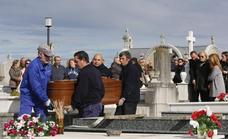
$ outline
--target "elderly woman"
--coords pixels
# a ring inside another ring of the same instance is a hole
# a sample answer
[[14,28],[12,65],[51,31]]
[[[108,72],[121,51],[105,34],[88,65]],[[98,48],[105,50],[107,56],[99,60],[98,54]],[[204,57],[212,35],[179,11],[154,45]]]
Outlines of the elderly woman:
[[20,68],[20,64],[19,60],[14,60],[11,67],[9,71],[10,78],[9,85],[10,86],[12,91],[15,91],[17,88],[22,78],[21,74],[22,75]]
[[208,77],[211,71],[210,66],[207,55],[204,51],[203,51],[199,53],[199,62],[197,62],[196,66],[195,77],[196,75],[195,84],[196,93],[194,94],[193,95],[193,101],[196,102],[198,101],[198,97],[200,94],[200,97],[201,101],[206,102],[204,101],[209,101],[209,96],[208,81]]
[[210,100],[213,101],[214,101],[215,97],[219,95],[219,93],[224,93],[225,91],[225,86],[223,77],[222,73],[222,69],[219,61],[219,56],[216,54],[211,54],[209,57],[210,67],[211,65],[212,70],[211,74],[209,76],[210,85],[209,86],[210,90],[209,97],[210,95]]

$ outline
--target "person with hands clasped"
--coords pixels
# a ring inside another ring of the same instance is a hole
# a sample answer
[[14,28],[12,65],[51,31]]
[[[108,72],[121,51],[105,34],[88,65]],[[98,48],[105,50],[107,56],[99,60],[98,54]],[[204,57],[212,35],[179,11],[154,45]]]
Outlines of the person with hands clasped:
[[30,64],[29,68],[24,73],[22,82],[20,88],[21,95],[20,96],[20,109],[19,116],[25,114],[29,114],[31,115],[33,109],[35,113],[35,116],[39,116],[43,120],[41,121],[46,121],[47,108],[48,109],[53,109],[53,106],[47,94],[47,89],[48,83],[50,79],[51,73],[51,66],[49,63],[53,54],[48,45],[44,44],[42,44],[37,48],[38,52],[38,57],[33,60]]
[[117,106],[116,110],[115,115],[121,115],[134,114],[136,113],[137,105],[140,100],[140,94],[141,80],[140,82],[141,73],[137,67],[136,65],[132,64],[132,62],[130,62],[131,56],[131,55],[128,51],[124,51],[119,54],[120,61],[122,66],[122,72],[120,78],[122,81],[122,94]]

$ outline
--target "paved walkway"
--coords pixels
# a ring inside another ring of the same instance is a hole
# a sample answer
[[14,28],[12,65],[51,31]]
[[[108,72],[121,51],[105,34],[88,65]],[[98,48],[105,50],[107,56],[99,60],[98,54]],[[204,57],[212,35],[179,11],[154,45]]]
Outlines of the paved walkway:
[[100,133],[82,132],[64,132],[64,135],[58,135],[54,137],[39,137],[38,139],[72,139],[193,139],[196,137],[191,137],[187,135],[173,134],[135,134],[123,133],[119,136],[107,136],[106,133]]

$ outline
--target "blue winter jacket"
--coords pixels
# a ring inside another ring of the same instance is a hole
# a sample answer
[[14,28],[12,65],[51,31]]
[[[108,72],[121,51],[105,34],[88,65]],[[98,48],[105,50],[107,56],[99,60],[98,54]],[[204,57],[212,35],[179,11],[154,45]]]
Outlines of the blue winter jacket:
[[21,99],[21,103],[32,106],[37,105],[44,105],[44,103],[48,100],[47,91],[47,86],[50,79],[51,73],[51,65],[49,64],[42,64],[39,58],[38,57],[32,61],[27,69],[24,74],[20,89],[21,94],[20,99]]

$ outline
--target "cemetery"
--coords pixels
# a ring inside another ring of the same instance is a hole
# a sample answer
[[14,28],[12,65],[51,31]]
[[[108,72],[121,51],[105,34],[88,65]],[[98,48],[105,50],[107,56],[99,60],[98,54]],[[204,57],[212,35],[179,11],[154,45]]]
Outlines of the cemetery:
[[[165,43],[163,38],[161,36],[161,44],[149,49],[145,55],[145,59],[153,61],[154,70],[150,72],[150,77],[147,79],[148,85],[141,88],[141,100],[138,106],[136,115],[126,115],[114,116],[116,105],[120,97],[121,89],[121,82],[110,79],[103,79],[105,86],[105,96],[102,101],[104,105],[104,112],[106,114],[102,117],[82,118],[78,118],[78,113],[74,111],[64,114],[64,131],[79,132],[110,132],[110,134],[115,133],[115,131],[119,131],[125,133],[175,134],[183,134],[187,136],[188,131],[191,127],[189,123],[192,112],[205,107],[208,105],[213,112],[220,116],[220,119],[222,126],[218,131],[218,135],[221,135],[221,137],[228,136],[228,102],[188,102],[188,83],[184,82],[186,81],[187,72],[182,74],[182,78],[183,82],[177,84],[177,85],[172,82],[173,73],[171,73],[171,57],[173,53],[179,54],[181,58],[181,53],[173,45]],[[10,59],[0,64],[0,118],[0,130],[2,133],[2,124],[11,118],[16,117],[20,104],[19,96],[10,96],[10,87],[7,85],[9,80],[8,73],[12,60]],[[74,90],[74,81],[56,81],[49,84],[49,97],[55,100],[62,98],[64,101],[64,105],[70,105],[73,90]],[[189,51],[193,50],[193,33],[190,32],[190,36],[188,37],[189,45]],[[212,49],[207,52],[214,51],[214,46]],[[129,48],[130,51],[134,51],[134,49]],[[50,112],[51,115],[54,115],[54,112]]]

